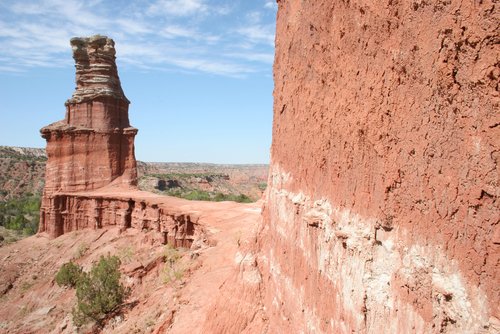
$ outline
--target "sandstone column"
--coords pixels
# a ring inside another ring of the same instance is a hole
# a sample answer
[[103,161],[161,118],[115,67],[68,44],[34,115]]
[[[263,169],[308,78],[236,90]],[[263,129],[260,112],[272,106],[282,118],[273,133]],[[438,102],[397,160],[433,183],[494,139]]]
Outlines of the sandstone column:
[[129,102],[122,90],[115,61],[114,41],[104,36],[97,35],[87,38],[72,38],[71,43],[76,70],[76,88],[71,98],[66,101],[66,114],[65,119],[47,126],[41,129],[42,137],[47,140],[47,154],[48,158],[45,178],[46,182],[42,201],[41,216],[43,221],[38,232],[49,231],[52,236],[59,236],[61,228],[49,225],[60,220],[53,217],[46,222],[44,212],[53,212],[50,199],[57,194],[96,190],[112,183],[124,188],[135,188],[137,181],[136,161],[134,154],[134,140],[137,130],[129,125],[128,110]]

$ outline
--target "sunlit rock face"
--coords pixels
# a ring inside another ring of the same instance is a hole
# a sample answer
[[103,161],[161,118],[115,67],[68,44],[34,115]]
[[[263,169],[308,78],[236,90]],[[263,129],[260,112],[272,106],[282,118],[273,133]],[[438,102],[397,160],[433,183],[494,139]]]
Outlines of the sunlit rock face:
[[113,226],[117,226],[122,230],[133,228],[143,231],[153,231],[154,237],[159,242],[173,246],[189,248],[194,244],[198,246],[206,240],[204,229],[198,225],[198,214],[171,204],[165,197],[137,190],[137,177],[136,160],[134,154],[134,138],[138,130],[130,126],[128,116],[128,101],[122,91],[116,67],[114,43],[112,39],[100,35],[87,38],[72,38],[71,43],[76,64],[76,89],[72,97],[66,103],[66,116],[64,120],[52,124],[41,129],[41,134],[47,141],[47,158],[45,183],[40,214],[39,233],[45,232],[51,237],[57,237],[65,233],[88,228],[97,229]]
[[121,129],[129,127],[128,110],[129,103],[122,90],[115,61],[115,55],[114,40],[99,35],[86,38],[71,38],[71,43],[76,70],[76,89],[71,98],[66,101],[67,112],[66,121],[70,126],[91,128],[97,130],[109,130],[117,128]]
[[[51,199],[57,193],[95,190],[111,184],[127,188],[136,186],[137,182],[136,160],[134,154],[134,140],[137,130],[129,125],[128,110],[129,102],[123,93],[116,68],[114,43],[112,39],[99,35],[86,38],[72,38],[71,44],[76,65],[76,89],[72,96],[66,103],[66,119],[41,128],[41,134],[47,141],[47,150],[46,180],[42,204],[42,220],[54,209]],[[40,232],[46,224],[41,224]]]
[[112,39],[98,35],[87,38],[73,38],[71,42],[76,70],[76,89],[72,97],[66,103],[66,116],[64,120],[52,124],[41,129],[42,136],[47,140],[47,149],[46,192],[63,191],[76,191],[98,189],[119,178],[121,184],[136,185],[137,181],[136,162],[134,154],[134,138],[138,130],[130,127],[128,115],[129,102],[123,94],[116,68],[114,43]]
[[[273,140],[271,151],[272,159],[262,225],[253,248],[247,251],[262,278],[248,283],[241,279],[251,266],[240,265],[238,279],[226,283],[205,327],[215,332],[229,330],[276,333],[498,333],[500,329],[499,226],[498,179],[499,125],[498,56],[500,51],[498,25],[500,15],[493,1],[472,2],[450,1],[283,1],[279,4],[276,38]],[[241,307],[236,309],[223,291],[233,291]]]

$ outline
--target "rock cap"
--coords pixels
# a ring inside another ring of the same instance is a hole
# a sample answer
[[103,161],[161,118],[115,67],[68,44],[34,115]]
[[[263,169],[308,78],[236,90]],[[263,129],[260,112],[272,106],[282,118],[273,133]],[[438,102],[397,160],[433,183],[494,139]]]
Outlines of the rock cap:
[[102,35],[96,35],[88,37],[75,37],[70,40],[76,69],[76,88],[71,98],[66,101],[66,105],[75,104],[91,101],[98,97],[112,97],[130,103],[123,93],[121,86],[115,61],[116,57],[115,43],[112,39]]

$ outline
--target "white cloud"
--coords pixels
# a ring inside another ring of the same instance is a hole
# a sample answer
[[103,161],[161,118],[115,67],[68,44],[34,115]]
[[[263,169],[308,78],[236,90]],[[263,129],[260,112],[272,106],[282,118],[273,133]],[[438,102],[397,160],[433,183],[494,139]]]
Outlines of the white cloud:
[[143,23],[139,21],[127,18],[120,18],[115,21],[123,30],[130,34],[144,34],[152,32],[152,30]]
[[255,11],[248,13],[246,16],[247,19],[250,24],[256,24],[261,22],[262,16],[261,12]]
[[275,24],[266,24],[262,21],[264,16],[262,12],[258,11],[252,11],[246,14],[246,24],[236,29],[237,33],[244,37],[246,43],[251,49],[256,44],[265,44],[269,46],[274,46]]
[[214,12],[215,13],[219,15],[226,15],[230,14],[233,10],[233,7],[232,7],[228,5],[223,5],[225,6],[220,6],[213,8],[212,8]]
[[148,14],[153,15],[163,15],[186,16],[206,12],[207,6],[205,5],[203,0],[159,0],[154,3],[148,8]]
[[169,25],[159,31],[159,34],[167,38],[179,38],[177,37],[194,38],[196,37],[200,34],[195,30],[176,25]]
[[158,35],[159,35],[168,39],[176,39],[193,40],[201,45],[205,43],[209,45],[212,45],[216,43],[220,40],[220,36],[203,33],[196,29],[182,26],[178,25],[168,25],[158,31]]
[[227,56],[234,57],[242,59],[245,59],[254,62],[259,62],[263,63],[272,64],[274,60],[274,54],[270,53],[260,53],[250,52],[246,52],[244,53],[228,53]]
[[[151,2],[150,6],[131,2],[119,7],[112,5],[108,1],[94,0],[28,0],[22,2],[0,2],[0,72],[28,71],[34,67],[52,67],[71,66],[72,62],[69,41],[71,37],[92,35],[98,33],[109,36],[115,40],[118,60],[127,66],[146,70],[155,70],[199,72],[235,77],[245,76],[251,73],[269,71],[273,57],[274,35],[274,25],[268,15],[256,9],[248,13],[243,13],[243,22],[234,16],[226,16],[222,21],[221,16],[241,9],[234,3],[213,5],[210,0],[143,0]],[[259,3],[261,11],[266,11]]]
[[17,73],[21,73],[24,71],[20,69],[17,66],[13,65],[10,66],[6,65],[5,66],[1,65],[0,66],[0,72],[6,72]]
[[276,0],[266,0],[265,4],[264,5],[265,8],[276,10],[278,6],[277,5]]
[[18,14],[38,15],[42,14],[46,12],[46,7],[39,5],[41,4],[33,3],[14,3],[10,8],[11,11]]
[[196,70],[213,74],[230,76],[235,77],[240,77],[246,74],[250,73],[255,72],[252,68],[233,63],[225,62],[213,61],[201,59],[187,59],[183,58],[177,59],[174,58],[169,60],[176,65],[186,69]]
[[247,38],[249,42],[258,43],[263,43],[267,44],[271,46],[274,45],[274,39],[275,39],[273,26],[254,25],[250,26],[244,27],[237,29],[237,32]]
[[130,43],[124,42],[117,45],[116,46],[119,52],[118,57],[126,57],[130,59],[135,58],[142,63],[145,62],[161,62],[164,53],[158,45],[145,44],[141,43]]

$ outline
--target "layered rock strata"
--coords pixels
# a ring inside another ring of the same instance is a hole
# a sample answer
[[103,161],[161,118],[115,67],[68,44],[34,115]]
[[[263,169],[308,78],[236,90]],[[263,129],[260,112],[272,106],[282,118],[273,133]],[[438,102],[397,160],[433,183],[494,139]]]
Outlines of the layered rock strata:
[[71,38],[76,70],[76,89],[72,97],[66,101],[66,115],[64,120],[52,124],[41,129],[41,134],[47,141],[47,154],[46,181],[44,193],[48,196],[55,191],[80,191],[97,189],[107,185],[114,181],[127,186],[135,186],[137,182],[136,160],[134,154],[134,140],[137,130],[129,125],[128,110],[129,102],[122,91],[115,63],[115,52],[113,39],[98,35],[88,38]]
[[198,227],[198,216],[163,204],[154,198],[141,197],[141,192],[124,192],[120,194],[104,194],[97,192],[69,194],[56,193],[48,199],[50,214],[42,210],[40,230],[44,231],[53,236],[58,236],[69,232],[87,228],[97,229],[112,226],[117,226],[123,230],[130,228],[147,231],[155,231],[157,239],[164,244],[168,244],[174,247],[181,247],[190,248],[195,240],[200,240],[204,238],[203,229]]
[[[281,0],[277,20],[272,160],[262,227],[253,249],[246,254],[255,260],[252,267],[260,270],[259,280],[227,282],[221,289],[234,291],[245,307],[228,309],[227,295],[219,297],[206,324],[207,330],[249,332],[257,325],[260,332],[279,333],[498,333],[500,329],[500,279],[499,186],[498,154],[500,145],[499,91],[500,15],[495,1],[465,2],[457,1],[309,1]],[[241,265],[238,270],[242,273],[250,271]]]
[[100,228],[113,225],[117,225],[124,229],[129,228],[157,231],[159,240],[175,247],[190,247],[202,229],[196,229],[198,217],[163,205],[160,197],[141,192],[136,189],[137,179],[136,161],[134,154],[134,140],[137,130],[129,125],[128,110],[129,103],[122,90],[115,62],[115,52],[113,39],[98,35],[87,38],[72,38],[71,44],[76,65],[76,89],[71,98],[66,101],[66,116],[64,120],[52,124],[41,129],[42,136],[47,140],[47,150],[46,180],[41,207],[39,232],[46,232],[53,238],[65,233],[86,228]]

